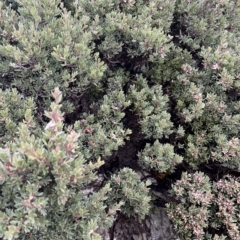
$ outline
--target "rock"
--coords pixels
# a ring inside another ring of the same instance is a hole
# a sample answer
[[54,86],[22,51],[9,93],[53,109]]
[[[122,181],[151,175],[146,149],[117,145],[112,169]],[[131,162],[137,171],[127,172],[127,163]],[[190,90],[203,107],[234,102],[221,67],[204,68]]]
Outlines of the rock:
[[[173,227],[167,215],[165,208],[158,207],[154,210],[155,211],[143,220],[139,221],[135,218],[128,218],[122,215],[119,215],[115,222],[114,226],[112,227],[112,231],[105,229],[100,229],[102,230],[97,232],[101,234],[103,240],[172,240],[177,239],[176,235],[173,229]],[[110,236],[110,232],[112,232],[112,236]]]

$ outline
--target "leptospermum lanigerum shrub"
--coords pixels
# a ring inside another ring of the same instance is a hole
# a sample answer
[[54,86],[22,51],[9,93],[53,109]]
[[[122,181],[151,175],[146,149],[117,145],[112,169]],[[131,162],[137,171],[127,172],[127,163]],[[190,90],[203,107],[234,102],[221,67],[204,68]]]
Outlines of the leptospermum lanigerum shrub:
[[239,142],[240,120],[240,58],[239,39],[240,2],[236,0],[201,0],[197,1],[181,0],[87,0],[53,1],[1,0],[0,5],[0,167],[0,237],[4,239],[101,239],[98,229],[102,227],[110,228],[121,214],[141,220],[149,213],[155,202],[148,177],[155,178],[160,185],[168,188],[170,197],[166,204],[168,213],[180,239],[240,239],[239,200],[240,151]]

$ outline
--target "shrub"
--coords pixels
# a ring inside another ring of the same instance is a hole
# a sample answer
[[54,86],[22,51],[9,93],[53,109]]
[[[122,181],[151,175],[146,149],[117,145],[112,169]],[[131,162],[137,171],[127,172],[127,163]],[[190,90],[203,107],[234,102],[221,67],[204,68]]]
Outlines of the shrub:
[[[240,184],[239,179],[237,179],[232,176],[226,176],[216,182],[211,182],[209,178],[201,172],[197,172],[193,174],[182,173],[182,178],[175,183],[172,188],[172,193],[178,202],[169,204],[167,206],[168,214],[173,221],[181,239],[235,239],[239,239],[240,235],[239,220],[239,196]],[[220,229],[221,234],[210,234],[213,232],[219,232]]]
[[[100,235],[95,232],[99,227],[106,226],[110,227],[113,222],[115,213],[123,204],[123,208],[130,206],[132,211],[127,211],[127,213],[137,214],[143,218],[148,212],[150,197],[147,197],[148,191],[145,184],[141,182],[137,174],[131,170],[123,169],[117,175],[112,177],[111,183],[105,183],[103,187],[98,190],[97,185],[98,178],[95,170],[99,168],[104,162],[99,159],[94,162],[87,162],[78,143],[79,133],[70,128],[66,131],[63,130],[63,115],[60,111],[62,94],[57,87],[52,94],[55,100],[51,105],[51,111],[45,113],[50,120],[43,131],[38,135],[33,132],[28,126],[29,122],[19,124],[17,136],[12,142],[8,142],[5,147],[0,149],[1,155],[1,189],[0,220],[1,237],[5,239],[76,239],[77,236],[83,239],[100,239]],[[123,184],[115,183],[117,179],[121,179]],[[140,203],[144,202],[137,210],[136,205]],[[90,189],[94,187],[94,191]],[[125,198],[121,197],[125,194]]]
[[[231,190],[231,184],[238,189],[239,163],[240,100],[239,47],[240,31],[238,21],[240,17],[240,6],[238,0],[203,0],[199,1],[179,0],[87,0],[76,1],[54,0],[50,1],[5,0],[0,2],[0,122],[1,220],[0,236],[6,239],[65,238],[100,239],[97,229],[103,225],[111,227],[121,214],[143,220],[155,202],[151,196],[151,190],[155,188],[146,179],[151,176],[164,190],[172,188],[172,198],[167,197],[165,203],[177,210],[169,213],[179,235],[184,239],[190,238],[219,239],[237,239],[239,221],[238,214],[239,209],[238,190]],[[199,227],[188,221],[195,217],[199,218]],[[228,203],[229,207],[224,206],[223,202]],[[55,103],[51,103],[53,96]]]

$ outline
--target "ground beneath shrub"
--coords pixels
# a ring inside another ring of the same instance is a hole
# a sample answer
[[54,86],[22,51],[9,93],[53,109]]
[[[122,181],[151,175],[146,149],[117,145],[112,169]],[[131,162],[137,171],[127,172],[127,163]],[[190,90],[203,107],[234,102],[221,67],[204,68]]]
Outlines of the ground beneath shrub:
[[149,215],[145,220],[139,221],[133,218],[126,218],[125,216],[119,215],[112,228],[110,229],[106,229],[102,228],[97,232],[101,234],[103,240],[172,240],[176,238],[176,235],[171,224],[164,208],[159,207],[153,210],[155,211]]

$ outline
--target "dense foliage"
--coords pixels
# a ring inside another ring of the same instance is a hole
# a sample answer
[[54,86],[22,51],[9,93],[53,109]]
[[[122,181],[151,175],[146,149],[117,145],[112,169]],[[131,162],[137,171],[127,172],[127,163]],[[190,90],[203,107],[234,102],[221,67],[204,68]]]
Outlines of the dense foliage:
[[239,144],[240,120],[240,44],[240,0],[201,0],[197,1],[181,0],[41,0],[0,0],[0,156],[0,239],[102,239],[98,231],[100,227],[111,227],[120,214],[143,219],[158,200],[152,195],[153,177],[161,187],[169,191],[169,201],[164,203],[180,239],[239,239],[240,226],[240,148]]

